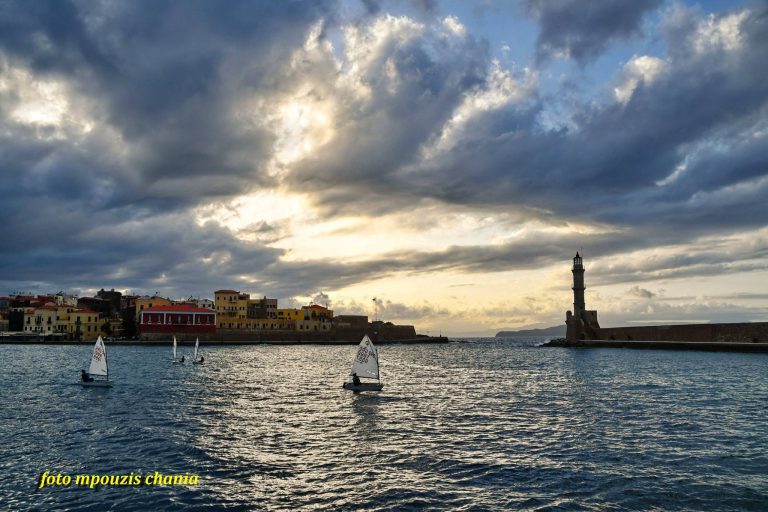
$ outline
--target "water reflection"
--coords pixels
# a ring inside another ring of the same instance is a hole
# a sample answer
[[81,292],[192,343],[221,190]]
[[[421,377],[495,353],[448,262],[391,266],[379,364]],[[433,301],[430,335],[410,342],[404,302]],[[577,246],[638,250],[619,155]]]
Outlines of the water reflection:
[[[167,348],[110,346],[110,365],[116,385],[111,389],[84,389],[74,383],[84,355],[81,347],[2,346],[0,381],[6,401],[0,412],[0,437],[14,442],[0,444],[0,490],[11,508],[95,508],[106,502],[121,510],[228,507],[234,510],[308,508],[335,509],[538,509],[545,508],[704,509],[765,508],[768,504],[768,459],[763,455],[768,436],[762,414],[768,399],[768,358],[763,355],[549,349],[488,340],[474,344],[381,347],[383,392],[354,394],[340,388],[349,371],[350,347],[303,346],[206,347],[206,365],[170,365]],[[198,473],[202,479],[199,488],[162,487],[127,490],[104,487],[97,493],[71,489],[29,493],[30,483],[45,469],[66,472],[124,472]]]

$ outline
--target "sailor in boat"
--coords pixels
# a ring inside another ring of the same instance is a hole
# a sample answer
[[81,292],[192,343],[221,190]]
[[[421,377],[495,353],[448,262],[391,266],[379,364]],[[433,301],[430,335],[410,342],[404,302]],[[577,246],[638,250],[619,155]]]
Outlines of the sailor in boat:
[[199,360],[199,363],[203,364],[202,363],[204,362],[204,358],[202,355]]
[[354,387],[355,386],[360,386],[361,382],[359,377],[358,377],[356,373],[353,373],[352,375],[353,379],[352,379]]
[[93,382],[94,380],[95,379],[89,375],[91,374],[87,373],[83,368],[81,371],[81,378],[83,382]]
[[185,356],[182,356],[180,360],[181,363],[184,363],[185,361]]

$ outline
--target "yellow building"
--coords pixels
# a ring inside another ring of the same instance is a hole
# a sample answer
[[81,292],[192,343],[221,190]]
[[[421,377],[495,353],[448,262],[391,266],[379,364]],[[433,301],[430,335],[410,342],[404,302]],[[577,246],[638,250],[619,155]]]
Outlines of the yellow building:
[[38,333],[43,336],[59,334],[64,334],[67,339],[74,340],[79,339],[85,341],[95,340],[98,336],[103,322],[100,317],[99,313],[90,310],[78,309],[70,305],[55,306],[50,304],[42,307],[26,309],[24,315],[24,331]]
[[86,341],[96,340],[101,333],[102,320],[97,312],[90,310],[81,309],[79,310],[73,310],[69,315],[70,320],[68,326],[71,339]]
[[55,305],[47,305],[39,307],[27,309],[24,314],[24,331],[38,333],[42,335],[49,335],[59,332],[58,309]]
[[231,290],[219,290],[214,292],[215,298],[215,307],[217,323],[217,328],[224,329],[246,329],[248,324],[247,319],[248,307],[250,298],[249,294]]
[[305,319],[305,313],[303,309],[296,309],[290,308],[288,309],[277,309],[277,316],[278,320],[288,320],[297,322]]
[[136,313],[136,322],[138,323],[140,320],[140,315],[143,310],[151,308],[157,306],[168,306],[172,305],[172,301],[168,299],[162,297],[156,296],[150,297],[140,297],[136,299],[135,309]]

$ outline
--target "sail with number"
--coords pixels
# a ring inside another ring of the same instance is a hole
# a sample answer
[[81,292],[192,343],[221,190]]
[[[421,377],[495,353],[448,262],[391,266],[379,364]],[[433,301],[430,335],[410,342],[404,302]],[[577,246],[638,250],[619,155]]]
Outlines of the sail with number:
[[379,363],[377,351],[369,337],[365,335],[360,344],[353,363],[351,372],[362,378],[368,378],[379,379]]
[[92,376],[101,376],[108,377],[108,368],[106,348],[101,336],[99,336],[95,344],[88,373]]

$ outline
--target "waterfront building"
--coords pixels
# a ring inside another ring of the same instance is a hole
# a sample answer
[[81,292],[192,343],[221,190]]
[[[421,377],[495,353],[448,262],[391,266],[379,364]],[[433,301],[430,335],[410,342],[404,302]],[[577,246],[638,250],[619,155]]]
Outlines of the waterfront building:
[[58,331],[57,326],[57,307],[52,303],[48,303],[47,305],[35,308],[30,308],[25,311],[24,324],[24,331],[36,333],[44,335],[48,335]]
[[110,315],[114,315],[118,314],[121,309],[122,293],[114,290],[114,288],[109,291],[107,291],[102,288],[97,294],[97,298],[101,299],[106,300],[110,303]]
[[276,310],[277,319],[290,321],[297,322],[303,320],[305,314],[302,309],[290,308],[282,308]]
[[103,322],[98,312],[87,309],[73,309],[69,314],[68,331],[69,329],[69,338],[74,340],[89,341],[94,341],[101,333],[101,329]]
[[249,294],[226,289],[214,291],[215,299],[215,309],[219,328],[226,329],[242,329],[246,328],[247,322],[248,306],[250,298]]
[[278,299],[270,299],[265,296],[260,299],[250,299],[247,308],[247,318],[252,319],[277,319],[277,311]]
[[78,299],[77,303],[77,307],[81,309],[88,309],[99,313],[105,317],[109,317],[112,312],[112,303],[108,300],[97,297],[83,297]]
[[212,334],[216,332],[216,312],[211,309],[180,305],[166,305],[148,308],[140,312],[139,329],[141,334],[157,333],[180,334]]
[[333,318],[333,310],[331,310],[326,307],[316,304],[311,304],[308,306],[303,306],[302,309],[305,314],[305,319],[310,320],[327,321],[331,321]]
[[55,304],[59,306],[70,306],[74,307],[77,306],[78,296],[71,294],[66,294],[62,291],[60,291],[54,296],[55,300]]
[[36,333],[42,336],[58,335],[66,339],[88,341],[95,340],[100,333],[103,322],[98,312],[86,309],[79,309],[69,305],[56,306],[52,301],[43,306],[25,308],[23,322],[23,332]]
[[140,319],[140,315],[143,310],[154,307],[161,306],[168,306],[172,305],[172,300],[155,295],[153,296],[145,296],[137,298],[134,305],[136,322],[138,323]]
[[206,309],[210,309],[215,311],[215,302],[210,299],[206,299],[196,298],[190,297],[186,302],[193,306]]

